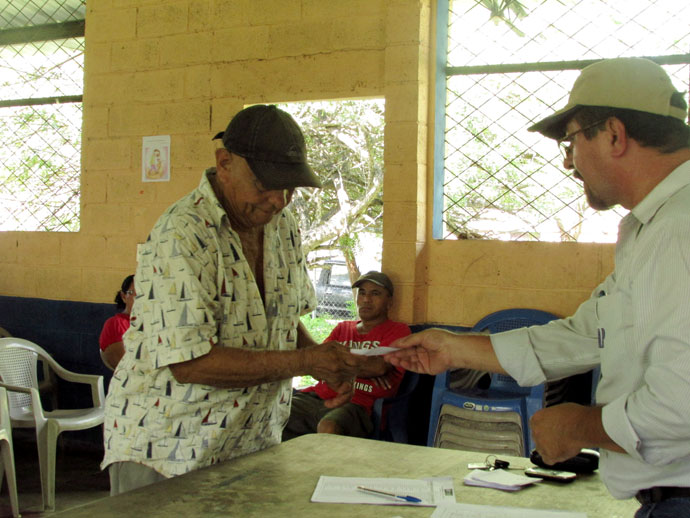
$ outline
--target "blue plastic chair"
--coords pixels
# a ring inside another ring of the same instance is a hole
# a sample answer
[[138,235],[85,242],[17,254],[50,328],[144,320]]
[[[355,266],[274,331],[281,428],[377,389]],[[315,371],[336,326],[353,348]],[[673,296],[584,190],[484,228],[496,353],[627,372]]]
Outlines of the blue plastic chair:
[[[515,412],[521,417],[523,441],[523,454],[527,457],[534,446],[529,429],[529,419],[538,410],[544,406],[544,384],[531,387],[520,387],[512,377],[498,374],[492,374],[489,389],[476,388],[461,390],[452,390],[449,385],[450,371],[436,375],[433,391],[427,446],[434,446],[442,405],[448,404],[467,409],[486,412]],[[542,325],[559,317],[547,312],[530,309],[510,309],[496,312],[483,318],[472,328],[471,332],[485,332],[494,333],[534,325]]]
[[371,436],[372,439],[408,444],[408,410],[410,398],[417,386],[419,379],[419,374],[411,371],[406,371],[400,384],[396,395],[388,398],[378,398],[373,405],[371,418],[374,426],[374,430]]

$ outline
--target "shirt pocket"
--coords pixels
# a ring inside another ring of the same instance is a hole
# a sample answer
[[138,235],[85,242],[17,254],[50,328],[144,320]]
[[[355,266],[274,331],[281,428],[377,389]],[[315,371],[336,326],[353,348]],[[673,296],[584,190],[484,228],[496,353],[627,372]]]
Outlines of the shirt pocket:
[[630,345],[626,339],[627,329],[629,325],[629,304],[626,300],[625,294],[620,292],[606,294],[599,297],[596,304],[597,330],[597,339],[600,350],[601,364],[601,378],[597,392],[597,402],[606,403],[616,397],[614,388],[611,384],[622,375],[624,370],[628,368],[631,354]]

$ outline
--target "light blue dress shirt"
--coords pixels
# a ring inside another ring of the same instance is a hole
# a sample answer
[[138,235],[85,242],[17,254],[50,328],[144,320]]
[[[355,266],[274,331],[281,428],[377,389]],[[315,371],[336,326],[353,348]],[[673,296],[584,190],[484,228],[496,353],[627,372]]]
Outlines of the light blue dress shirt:
[[602,406],[603,425],[609,436],[625,450],[625,454],[602,450],[600,469],[602,478],[615,498],[630,498],[640,490],[655,486],[675,486],[690,487],[690,162],[685,162],[655,187],[620,223],[614,270],[572,316],[545,325],[493,335],[491,339],[501,365],[522,385],[532,385],[586,371],[601,364],[601,375],[596,394],[597,404]]

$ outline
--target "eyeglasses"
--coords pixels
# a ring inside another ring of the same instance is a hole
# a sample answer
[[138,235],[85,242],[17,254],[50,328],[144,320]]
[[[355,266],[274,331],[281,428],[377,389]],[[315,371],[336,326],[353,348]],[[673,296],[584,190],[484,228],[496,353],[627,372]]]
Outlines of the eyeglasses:
[[595,122],[591,124],[574,131],[557,140],[560,152],[564,159],[567,159],[572,152],[573,148],[573,138],[578,134],[582,132],[595,127],[606,121],[608,119],[603,119]]
[[127,295],[134,295],[135,293],[135,291],[133,290],[128,290],[123,292]]

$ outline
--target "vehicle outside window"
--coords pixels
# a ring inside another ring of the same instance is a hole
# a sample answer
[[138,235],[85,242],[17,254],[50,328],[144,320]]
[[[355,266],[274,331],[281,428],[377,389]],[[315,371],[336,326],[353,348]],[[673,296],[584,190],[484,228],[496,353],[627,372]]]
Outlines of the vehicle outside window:
[[315,311],[315,316],[320,316],[329,315],[338,318],[345,319],[354,318],[354,298],[346,263],[339,261],[327,261],[322,268],[315,284],[315,288],[317,299],[317,307]]

